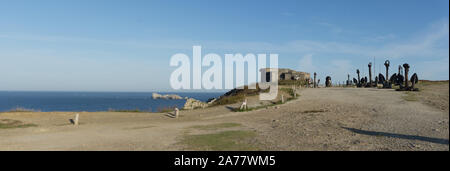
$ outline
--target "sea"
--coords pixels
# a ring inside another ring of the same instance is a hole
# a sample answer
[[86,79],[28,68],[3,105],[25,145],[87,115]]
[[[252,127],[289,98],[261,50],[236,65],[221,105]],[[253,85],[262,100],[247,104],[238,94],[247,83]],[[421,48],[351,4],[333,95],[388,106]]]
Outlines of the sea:
[[[12,111],[16,109],[24,109],[32,111],[49,112],[80,112],[84,111],[88,112],[109,111],[132,111],[157,112],[165,109],[177,107],[181,109],[186,101],[185,99],[179,100],[156,99],[152,99],[152,92],[145,92],[141,93],[137,92],[32,92],[10,91],[0,91],[0,112]],[[176,94],[182,97],[187,97],[196,99],[204,102],[211,98],[217,98],[224,94],[224,92],[206,92],[202,93],[196,92],[178,92],[174,93],[168,92],[156,92],[159,94]]]

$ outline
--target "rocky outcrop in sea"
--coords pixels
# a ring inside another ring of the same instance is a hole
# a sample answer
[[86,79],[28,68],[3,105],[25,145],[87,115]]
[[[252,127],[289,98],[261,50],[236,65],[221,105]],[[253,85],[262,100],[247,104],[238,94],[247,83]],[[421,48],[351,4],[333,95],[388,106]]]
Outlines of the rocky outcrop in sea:
[[161,95],[163,94],[153,93],[152,96],[153,99],[161,99],[174,100],[178,100],[185,99],[186,101],[184,105],[183,109],[187,110],[191,110],[200,108],[204,108],[208,107],[214,103],[217,99],[213,98],[208,100],[207,102],[203,102],[199,100],[193,98],[185,97],[184,98],[178,95],[173,94]]
[[184,99],[184,98],[178,95],[172,94],[162,95],[157,93],[153,93],[152,96],[153,99],[164,99],[177,100]]

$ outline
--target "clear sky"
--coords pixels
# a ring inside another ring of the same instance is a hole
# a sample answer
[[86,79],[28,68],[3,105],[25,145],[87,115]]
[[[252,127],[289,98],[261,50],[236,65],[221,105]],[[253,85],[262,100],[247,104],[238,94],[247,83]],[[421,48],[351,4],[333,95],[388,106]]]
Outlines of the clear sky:
[[139,91],[170,90],[169,81],[170,73],[176,68],[168,66],[170,57],[176,53],[192,54],[192,45],[201,45],[204,53],[216,53],[220,55],[227,53],[279,53],[279,67],[317,73],[322,80],[328,75],[332,76],[333,81],[345,81],[348,73],[354,78],[357,67],[366,75],[368,62],[375,60],[375,72],[385,71],[382,63],[388,58],[391,62],[393,72],[399,64],[407,63],[411,64],[411,71],[418,73],[420,79],[441,80],[449,80],[449,0],[317,0],[311,1],[289,0],[167,0],[161,1],[139,0],[0,0],[0,90],[103,91]]

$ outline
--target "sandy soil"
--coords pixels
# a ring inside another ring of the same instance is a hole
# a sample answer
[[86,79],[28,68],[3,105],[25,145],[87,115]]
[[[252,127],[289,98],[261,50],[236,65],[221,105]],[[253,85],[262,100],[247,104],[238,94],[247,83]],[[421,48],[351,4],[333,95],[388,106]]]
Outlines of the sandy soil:
[[243,125],[239,129],[256,131],[257,135],[250,143],[262,150],[444,150],[449,151],[448,83],[439,86],[435,89],[427,89],[416,94],[421,99],[416,101],[408,101],[404,99],[405,93],[392,90],[375,89],[337,88],[302,89],[300,98],[275,107],[271,107],[249,112],[231,112],[228,106],[220,106],[192,111],[181,111],[181,117],[177,119],[171,117],[166,113],[118,113],[112,112],[80,113],[80,126],[74,126],[69,123],[69,119],[73,118],[75,113],[52,112],[46,113],[0,113],[0,119],[10,119],[38,125],[37,127],[6,129],[0,129],[0,150],[190,150],[176,144],[193,126],[221,123],[239,123]]

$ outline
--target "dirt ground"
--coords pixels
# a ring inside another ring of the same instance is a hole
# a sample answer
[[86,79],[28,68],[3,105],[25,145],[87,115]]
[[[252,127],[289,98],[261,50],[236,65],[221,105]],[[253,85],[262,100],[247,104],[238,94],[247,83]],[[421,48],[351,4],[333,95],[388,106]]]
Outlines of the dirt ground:
[[[344,150],[402,150],[410,151],[433,150],[449,150],[449,112],[448,108],[449,86],[447,82],[443,84],[429,85],[425,86],[423,91],[410,94],[393,90],[366,88],[335,88],[301,89],[299,98],[277,106],[273,106],[248,112],[232,112],[229,106],[219,106],[191,111],[181,111],[181,118],[174,118],[168,113],[132,113],[108,112],[80,113],[80,126],[74,126],[68,121],[76,116],[74,112],[0,113],[0,121],[18,121],[31,126],[16,128],[0,128],[0,150],[115,150],[194,150],[198,149],[181,144],[182,140],[187,135],[217,132],[225,129],[250,131],[256,134],[244,142],[258,150],[280,150],[285,151],[302,150]],[[231,123],[230,127],[236,125],[241,126],[230,128],[215,128],[206,126],[221,123]],[[194,129],[203,126],[209,129],[203,130]],[[413,95],[414,99],[404,98]]]

